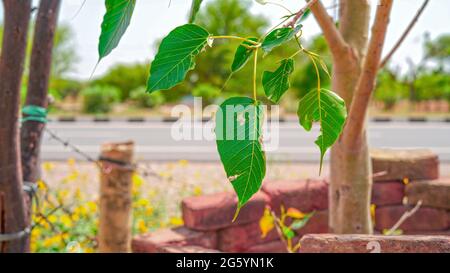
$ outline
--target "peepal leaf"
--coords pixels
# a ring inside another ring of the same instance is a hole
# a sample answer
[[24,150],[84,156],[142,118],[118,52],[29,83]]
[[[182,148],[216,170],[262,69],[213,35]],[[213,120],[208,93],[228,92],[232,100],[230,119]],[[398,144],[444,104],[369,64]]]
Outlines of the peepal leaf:
[[262,147],[262,133],[263,109],[262,105],[252,99],[244,97],[235,97],[227,100],[221,105],[219,110],[216,115],[216,129],[215,129],[217,145],[219,154],[228,178],[232,185],[237,195],[239,200],[235,218],[236,219],[241,208],[250,200],[253,195],[259,191],[266,173],[266,163],[265,154]]
[[321,126],[321,134],[315,142],[320,149],[321,153],[321,160],[320,169],[322,170],[324,156],[329,148],[336,142],[342,132],[347,116],[347,112],[345,103],[343,99],[333,92],[325,89],[322,89],[315,92],[313,90],[303,97],[299,104],[298,115],[300,120],[300,124],[304,127],[305,130],[310,131],[314,122],[319,122]]
[[272,72],[265,71],[263,74],[263,78],[262,81],[264,90],[266,95],[272,102],[277,103],[279,102],[281,98],[284,94],[290,87],[289,77],[293,73],[294,69],[294,59],[285,59],[281,61],[280,67],[276,71]]
[[129,25],[131,20],[134,9],[136,4],[136,0],[106,0],[105,4],[106,6],[106,10],[101,27],[101,34],[99,40],[99,45],[98,49],[99,53],[99,60],[100,60],[110,54],[118,45],[121,39]]
[[[245,46],[252,46],[253,44],[247,41],[244,41],[238,48],[236,51],[233,63],[231,68],[232,72],[236,72],[238,71],[245,66],[249,59],[252,55],[254,51],[254,50],[248,48]],[[258,40],[259,39],[253,37],[249,38],[247,39],[253,41],[257,42]]]
[[151,65],[150,76],[147,86],[147,90],[151,93],[157,91],[170,89],[184,80],[188,71],[193,69],[195,66],[195,57],[204,49],[208,42],[209,34],[206,30],[194,24],[187,24],[176,28],[163,39],[158,52],[154,60]]
[[189,19],[189,23],[193,23],[195,20],[198,12],[199,12],[201,5],[203,1],[204,0],[192,0],[192,5]]
[[270,32],[265,38],[261,46],[263,50],[267,53],[271,51],[275,48],[289,41],[301,30],[302,26],[301,23],[294,28],[288,27],[278,28]]

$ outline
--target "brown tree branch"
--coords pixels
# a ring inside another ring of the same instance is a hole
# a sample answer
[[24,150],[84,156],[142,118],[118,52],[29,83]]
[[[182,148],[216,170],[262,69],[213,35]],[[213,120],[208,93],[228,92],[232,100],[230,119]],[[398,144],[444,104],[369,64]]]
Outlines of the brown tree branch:
[[296,24],[306,12],[307,10],[311,8],[311,6],[315,4],[318,0],[311,0],[307,2],[306,6],[305,6],[298,11],[290,22],[285,25],[288,26],[295,27]]
[[317,22],[321,28],[329,46],[334,58],[336,58],[346,51],[348,47],[347,43],[344,40],[338,29],[336,27],[332,19],[327,12],[321,1],[318,1],[310,7],[310,8],[315,17]]
[[367,109],[374,89],[376,77],[379,67],[382,52],[385,41],[388,26],[393,3],[393,0],[380,0],[380,3],[377,9],[375,21],[372,30],[372,34],[360,77],[356,86],[349,114],[346,131],[345,130],[346,136],[350,145],[357,143],[364,131],[364,127],[367,113]]
[[384,58],[382,62],[380,64],[380,69],[386,66],[386,65],[395,53],[400,47],[415,25],[418,21],[419,18],[423,13],[429,2],[429,0],[425,0],[424,2],[410,23],[405,30],[401,37],[390,51]]

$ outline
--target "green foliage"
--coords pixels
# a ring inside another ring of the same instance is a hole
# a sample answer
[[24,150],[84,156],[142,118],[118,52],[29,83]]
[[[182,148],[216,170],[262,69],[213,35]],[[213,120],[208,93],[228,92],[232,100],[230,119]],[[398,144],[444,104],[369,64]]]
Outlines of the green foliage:
[[120,90],[114,87],[110,86],[104,86],[96,85],[87,88],[82,91],[83,99],[83,111],[87,113],[93,113],[97,114],[110,112],[115,103],[119,101],[120,97]]
[[297,33],[301,30],[302,26],[303,25],[298,25],[295,29],[289,27],[279,28],[272,31],[267,35],[262,43],[261,47],[265,52],[269,52],[273,50],[275,48],[293,39]]
[[110,69],[104,76],[100,78],[93,81],[93,85],[103,85],[114,86],[120,90],[120,97],[121,101],[128,99],[131,91],[141,86],[145,86],[148,76],[148,66],[143,64],[133,64],[129,65],[119,64]]
[[375,92],[375,99],[383,102],[386,110],[392,109],[399,100],[407,98],[408,93],[408,89],[406,85],[397,80],[396,76],[391,72],[387,70],[382,70],[379,75],[377,81],[377,86]]
[[435,100],[444,99],[450,101],[450,77],[448,74],[435,72],[433,73],[423,74],[416,80],[415,84],[417,95],[419,100]]
[[159,106],[165,103],[165,99],[162,93],[158,92],[153,93],[149,95],[146,91],[146,87],[145,86],[141,86],[131,92],[130,96],[131,100],[135,103],[140,107],[145,108],[151,108]]
[[265,153],[262,148],[262,132],[263,110],[262,105],[252,99],[243,97],[236,97],[227,100],[220,106],[220,110],[216,116],[216,137],[218,150],[228,178],[237,194],[239,201],[237,215],[239,211],[255,193],[259,191],[266,173]]
[[445,64],[449,64],[450,60],[450,36],[449,34],[445,34],[441,36],[432,41],[428,39],[425,43],[426,58],[432,59],[436,61],[442,65]]
[[285,59],[281,61],[280,67],[276,71],[272,72],[265,71],[263,75],[263,86],[267,97],[274,103],[278,103],[283,95],[290,87],[289,77],[293,73],[294,69],[294,59]]
[[82,88],[82,84],[78,81],[69,79],[61,78],[51,78],[50,85],[50,90],[54,90],[58,94],[57,99],[59,98],[63,99],[69,96],[74,96],[74,97],[78,95]]
[[[240,70],[242,67],[246,65],[249,59],[252,55],[254,51],[253,49],[249,48],[250,46],[255,45],[249,41],[245,41],[241,43],[241,44],[237,49],[235,55],[231,68],[231,72],[236,72]],[[258,39],[254,37],[249,37],[248,40],[256,42],[258,41]]]
[[78,62],[79,58],[76,53],[76,49],[74,41],[74,35],[73,31],[69,25],[63,25],[58,26],[57,30],[55,34],[54,42],[54,46],[52,54],[52,67],[51,72],[52,78],[61,78],[65,76],[68,72],[73,71],[74,65]]
[[150,77],[147,85],[147,89],[150,93],[156,91],[169,89],[183,81],[186,76],[187,72],[195,67],[195,57],[204,49],[208,42],[209,33],[205,29],[193,24],[186,24],[175,29],[162,41],[157,55],[152,63],[150,73]]
[[321,169],[323,164],[323,160],[327,150],[334,144],[339,137],[343,129],[347,116],[347,112],[344,100],[331,91],[325,89],[321,89],[314,92],[310,92],[300,100],[298,114],[300,123],[305,130],[310,131],[314,122],[319,122],[321,126],[321,134],[315,142],[317,146],[319,146],[321,153]]
[[202,84],[196,85],[192,91],[192,95],[196,97],[202,97],[203,101],[203,105],[206,106],[211,104],[215,102],[216,99],[220,97],[221,93],[221,89],[217,87],[210,84],[206,84],[204,83]]
[[129,25],[131,20],[134,9],[136,4],[136,0],[105,0],[106,12],[104,16],[101,29],[102,29],[100,38],[99,39],[99,45],[98,49],[99,53],[99,60],[100,60],[112,52],[112,50],[116,48]]

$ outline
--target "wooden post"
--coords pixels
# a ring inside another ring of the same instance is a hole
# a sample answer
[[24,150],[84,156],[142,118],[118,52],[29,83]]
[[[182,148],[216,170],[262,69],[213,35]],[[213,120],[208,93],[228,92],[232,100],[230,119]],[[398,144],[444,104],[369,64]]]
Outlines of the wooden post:
[[133,156],[134,142],[128,142],[126,143],[115,143],[103,144],[101,152],[100,189],[100,210],[99,233],[98,237],[99,245],[99,252],[104,253],[126,253],[131,252],[132,194]]

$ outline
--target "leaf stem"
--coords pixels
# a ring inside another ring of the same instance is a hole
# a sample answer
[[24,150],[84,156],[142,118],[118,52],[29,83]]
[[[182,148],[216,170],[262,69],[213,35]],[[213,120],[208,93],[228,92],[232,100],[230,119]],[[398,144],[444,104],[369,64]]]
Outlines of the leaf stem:
[[256,104],[257,98],[257,73],[258,55],[258,50],[256,49],[254,53],[254,63],[253,80],[253,94],[255,102]]
[[260,44],[259,42],[253,41],[249,39],[237,36],[234,36],[222,35],[220,36],[210,36],[210,38],[215,39],[231,39],[243,41],[247,42],[256,46],[259,46]]

